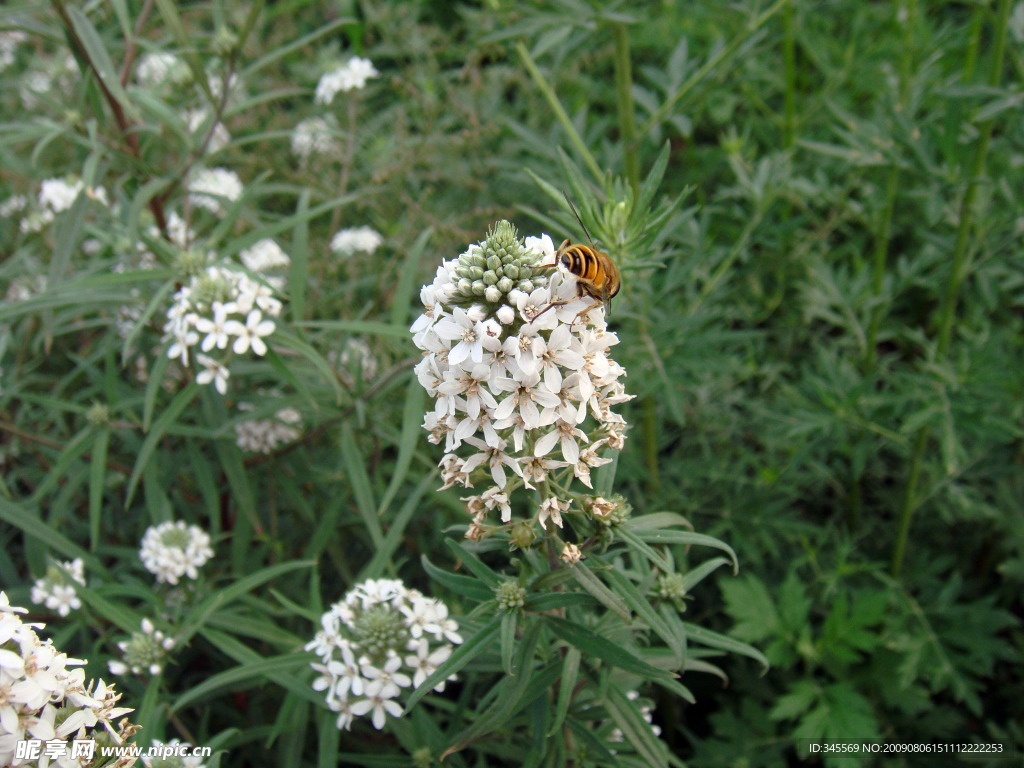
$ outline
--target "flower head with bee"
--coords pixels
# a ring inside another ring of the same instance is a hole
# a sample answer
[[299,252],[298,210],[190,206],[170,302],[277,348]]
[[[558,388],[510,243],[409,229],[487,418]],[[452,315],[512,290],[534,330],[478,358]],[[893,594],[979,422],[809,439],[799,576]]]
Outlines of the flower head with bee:
[[[618,337],[608,330],[603,305],[587,295],[580,298],[575,275],[555,263],[556,251],[549,235],[520,239],[515,228],[505,220],[495,224],[486,239],[438,268],[434,281],[420,290],[425,311],[411,326],[414,342],[424,355],[416,370],[419,381],[436,402],[423,423],[432,440],[447,449],[441,463],[444,488],[459,485],[479,492],[463,499],[474,519],[465,536],[473,540],[502,531],[513,532],[513,494],[521,488],[540,490],[544,501],[520,525],[512,544],[532,541],[532,527],[563,526],[561,512],[587,514],[585,504],[570,505],[577,496],[568,490],[573,478],[592,488],[591,470],[612,460],[599,455],[604,448],[619,449],[624,443],[626,422],[612,407],[629,399],[620,380],[626,373],[609,355]],[[500,525],[488,518],[493,511],[500,519]]]

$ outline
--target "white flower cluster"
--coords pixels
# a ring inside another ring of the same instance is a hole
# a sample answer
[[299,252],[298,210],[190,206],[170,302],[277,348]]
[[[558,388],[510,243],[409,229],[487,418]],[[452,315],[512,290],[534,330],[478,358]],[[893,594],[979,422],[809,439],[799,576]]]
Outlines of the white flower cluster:
[[165,522],[147,529],[141,544],[140,558],[147,570],[156,575],[158,582],[176,585],[184,575],[194,580],[198,578],[198,569],[206,563],[213,555],[209,535],[196,525],[188,525],[183,521]]
[[[642,703],[640,707],[640,711],[643,718],[651,727],[651,729],[655,736],[660,736],[662,732],[660,726],[653,724],[653,712],[654,708],[653,704],[647,703]],[[609,736],[607,741],[619,743],[624,742],[624,735],[620,728],[615,728]],[[635,701],[639,700],[640,694],[636,691],[630,691],[626,694],[628,699]]]
[[[138,729],[123,718],[115,731],[114,721],[133,710],[116,706],[120,695],[102,681],[85,683],[84,661],[70,658],[56,649],[49,640],[40,640],[35,630],[44,628],[42,623],[23,623],[18,615],[28,612],[23,608],[11,607],[6,593],[0,592],[0,766],[32,765],[45,768],[51,763],[64,768],[82,765],[77,759],[59,758],[52,763],[48,756],[39,756],[31,761],[15,758],[18,742],[27,739],[39,739],[44,741],[93,738],[104,744],[121,744]],[[134,763],[134,758],[115,764],[126,768]],[[69,755],[71,745],[66,744]]]
[[[481,494],[464,499],[475,518],[466,536],[475,539],[485,535],[483,524],[489,510],[499,510],[503,524],[511,521],[510,495],[518,487],[534,488],[545,483],[551,470],[568,466],[575,477],[591,488],[590,470],[610,461],[597,455],[603,447],[622,448],[626,423],[611,407],[629,399],[620,380],[626,371],[608,356],[610,347],[618,343],[617,335],[607,330],[603,309],[588,298],[577,298],[576,277],[553,265],[555,248],[547,235],[520,241],[511,225],[501,221],[484,242],[438,268],[434,282],[420,290],[425,311],[411,327],[414,343],[425,355],[415,369],[420,382],[437,403],[424,420],[432,442],[445,444],[446,454],[442,460],[444,488],[458,484],[467,487],[487,478],[494,483]],[[548,517],[561,527],[559,501],[549,498],[536,517],[543,526]],[[581,428],[590,411],[596,423],[587,432]],[[455,453],[464,444],[474,451],[464,459]],[[558,446],[562,460],[548,457]]]
[[[301,431],[293,425],[301,424],[302,416],[295,408],[285,408],[278,411],[272,419],[253,419],[235,425],[237,447],[245,451],[269,454],[279,445],[293,442],[301,436]],[[247,403],[240,403],[238,407],[242,410],[252,410],[253,406]]]
[[[58,56],[40,61],[43,68],[26,72],[23,77],[19,94],[24,108],[28,110],[33,110],[40,106],[41,97],[47,95],[56,84],[64,97],[70,96],[72,85],[81,77],[75,58],[70,53],[65,56]],[[59,106],[62,110],[67,100],[55,99],[50,101],[51,106]]]
[[280,268],[287,268],[291,263],[290,258],[277,244],[274,240],[267,238],[259,241],[249,248],[241,251],[239,255],[242,262],[247,269],[254,272],[264,272]]
[[[64,178],[51,178],[43,181],[38,196],[38,206],[31,206],[26,196],[15,196],[4,202],[0,215],[10,216],[29,207],[29,211],[20,222],[20,230],[24,233],[40,232],[54,220],[56,214],[61,213],[69,209],[85,186],[79,178],[72,181]],[[105,206],[110,205],[106,190],[101,187],[85,189],[87,196]]]
[[19,43],[26,41],[28,38],[27,34],[21,31],[14,30],[0,32],[0,73],[13,64],[15,60],[15,51]]
[[239,199],[243,192],[243,186],[237,174],[233,171],[223,168],[198,168],[191,173],[188,183],[189,199],[191,204],[205,209],[219,216],[223,211],[223,199],[233,202]]
[[149,52],[141,57],[136,69],[136,76],[139,82],[144,88],[152,90],[167,84],[174,85],[182,85],[188,83],[192,78],[191,70],[186,63],[173,54],[165,52]]
[[111,674],[124,675],[130,671],[138,675],[147,672],[152,675],[159,675],[164,667],[168,653],[175,648],[175,639],[166,636],[156,628],[147,617],[141,620],[141,632],[134,632],[130,640],[117,642],[117,644],[123,655],[123,661],[110,660],[108,664]]
[[283,307],[271,289],[235,269],[213,265],[193,276],[175,295],[163,329],[169,338],[174,340],[167,353],[170,358],[179,358],[186,367],[189,363],[189,350],[198,344],[203,354],[196,355],[203,368],[195,377],[198,384],[208,384],[213,382],[220,393],[225,395],[230,374],[225,360],[216,360],[204,353],[230,348],[234,354],[244,354],[251,349],[258,356],[266,355],[267,347],[263,339],[273,333],[276,327],[272,320],[264,318],[264,313],[270,317],[278,317]]
[[374,68],[370,60],[353,56],[347,63],[324,75],[320,79],[316,88],[315,97],[315,103],[327,105],[331,104],[336,94],[364,88],[368,79],[379,76],[379,72]]
[[[337,727],[348,730],[355,717],[371,714],[374,728],[383,729],[387,713],[398,718],[404,710],[396,700],[403,688],[416,688],[452,655],[452,645],[464,642],[444,603],[407,587],[399,580],[378,579],[360,583],[321,617],[322,628],[305,648],[316,653],[323,663],[311,665],[322,675],[313,681],[314,690],[327,692],[328,707],[339,713]],[[403,667],[413,673],[413,678],[401,671]],[[443,680],[434,690],[444,690]]]
[[296,125],[291,135],[291,149],[294,154],[304,160],[313,154],[317,154],[329,157],[338,157],[341,152],[341,145],[335,137],[337,130],[337,124],[331,120],[332,116],[327,118],[317,117],[306,118]]
[[[214,125],[205,151],[208,155],[218,152],[230,143],[231,136],[223,124],[219,122]],[[206,124],[211,115],[206,108],[198,108],[186,112],[183,116],[190,134],[193,134]],[[206,130],[211,130],[208,125],[199,140],[205,137]]]
[[83,560],[77,557],[75,560],[51,565],[44,578],[36,580],[31,591],[31,601],[36,604],[43,604],[47,609],[55,611],[62,617],[67,617],[72,610],[78,610],[82,604],[73,584],[86,585]]
[[330,244],[332,251],[343,256],[349,256],[356,252],[360,251],[372,254],[383,242],[383,236],[371,228],[366,226],[341,230],[334,235]]

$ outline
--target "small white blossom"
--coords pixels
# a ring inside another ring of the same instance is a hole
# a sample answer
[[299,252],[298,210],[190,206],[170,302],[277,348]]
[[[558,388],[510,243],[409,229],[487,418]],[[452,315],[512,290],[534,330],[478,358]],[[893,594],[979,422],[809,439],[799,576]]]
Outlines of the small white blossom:
[[370,227],[362,226],[363,227],[345,229],[338,232],[333,236],[330,245],[332,251],[343,256],[349,256],[359,251],[371,254],[383,243],[383,237]]
[[183,521],[165,522],[147,529],[141,544],[140,559],[147,570],[156,575],[158,582],[176,584],[184,576],[194,580],[198,578],[198,571],[213,555],[209,535],[196,525],[188,525]]
[[256,242],[252,247],[242,250],[239,254],[241,260],[246,268],[254,272],[263,272],[277,268],[285,268],[290,266],[291,262],[289,257],[274,240],[266,238]]
[[308,159],[313,153],[329,157],[336,157],[341,155],[341,146],[336,138],[337,126],[333,121],[322,117],[312,117],[301,121],[296,125],[292,132],[290,141],[292,153],[303,159]]
[[316,88],[314,103],[327,105],[331,103],[338,92],[346,92],[356,89],[364,88],[367,80],[379,76],[379,72],[375,69],[369,59],[357,57],[352,57],[347,64],[341,66],[321,77]]
[[193,205],[203,208],[218,215],[223,212],[223,199],[234,202],[242,196],[243,186],[237,174],[233,171],[223,168],[205,169],[201,168],[193,171],[190,176],[187,187],[190,193],[190,200]]
[[164,52],[148,52],[141,57],[136,69],[136,76],[142,86],[150,90],[158,88],[166,84],[179,85],[187,83],[191,78],[191,71],[186,63],[173,54]]

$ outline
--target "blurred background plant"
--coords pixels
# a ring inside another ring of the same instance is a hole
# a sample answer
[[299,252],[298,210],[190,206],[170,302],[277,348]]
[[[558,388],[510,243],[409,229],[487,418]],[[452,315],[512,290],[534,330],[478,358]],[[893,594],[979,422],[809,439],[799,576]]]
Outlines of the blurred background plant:
[[[89,661],[87,678],[107,674],[107,661],[144,670],[117,680],[144,738],[178,738],[223,749],[221,765],[263,764],[271,747],[282,765],[430,765],[505,665],[497,646],[458,673],[463,680],[392,726],[370,755],[370,724],[339,732],[302,653],[330,604],[366,580],[400,576],[465,619],[475,606],[454,582],[427,579],[419,555],[455,571],[469,561],[444,544],[445,529],[469,522],[456,490],[437,492],[440,451],[419,437],[427,400],[411,369],[420,358],[410,341],[416,289],[502,217],[526,232],[584,240],[560,198],[568,191],[591,233],[621,266],[623,286],[610,320],[631,401],[618,407],[633,429],[617,461],[616,486],[639,515],[673,509],[734,548],[745,573],[657,587],[693,623],[762,647],[773,670],[738,656],[714,660],[730,678],[685,674],[698,707],[654,686],[637,698],[675,757],[693,766],[778,766],[794,757],[793,737],[875,736],[910,741],[999,741],[1013,754],[1023,749],[1020,610],[1024,562],[1022,303],[1024,3],[860,3],[853,0],[710,3],[261,1],[246,3],[109,2],[6,3],[0,14],[0,482],[0,578],[14,605],[37,603],[58,646]],[[210,534],[211,562],[191,529],[151,539],[145,566],[138,552],[148,528],[182,520]],[[580,757],[580,763],[631,765],[633,753]],[[642,204],[645,177],[664,165],[661,187]],[[677,564],[698,564],[682,543],[663,546]],[[508,765],[482,741],[474,764]],[[441,734],[427,712],[441,712],[455,730]]]

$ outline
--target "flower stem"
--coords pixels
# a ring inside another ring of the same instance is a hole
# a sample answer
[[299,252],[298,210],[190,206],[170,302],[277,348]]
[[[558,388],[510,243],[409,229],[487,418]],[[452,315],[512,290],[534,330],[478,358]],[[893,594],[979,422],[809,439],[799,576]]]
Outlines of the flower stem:
[[620,137],[623,153],[623,167],[626,178],[633,192],[635,198],[639,190],[639,166],[635,114],[632,95],[632,82],[629,37],[626,25],[621,22],[613,22],[611,26],[615,50],[615,59],[614,64]]
[[792,147],[795,141],[795,101],[796,79],[795,48],[795,25],[794,12],[795,0],[789,0],[784,9],[783,16],[784,36],[783,51],[785,71],[785,101],[784,124],[784,144],[786,148]]
[[596,160],[577,131],[550,84],[546,80],[534,61],[523,43],[519,42],[516,46],[516,50],[538,88],[547,101],[559,122],[567,134],[570,141],[578,152],[596,180],[603,180],[604,174]]
[[[984,172],[987,153],[995,118],[990,118],[979,125],[979,135],[967,185],[961,202],[959,223],[948,281],[939,314],[936,360],[941,362],[945,358],[949,348],[955,311],[961,286],[969,270],[967,247],[971,229],[974,204],[981,177]],[[891,564],[891,574],[896,577],[901,570],[912,516],[915,509],[916,489],[922,458],[928,442],[929,428],[926,424],[918,433],[911,462],[911,467],[903,499],[900,524]],[[988,81],[989,87],[998,88],[1003,68],[1010,0],[1001,0],[998,7],[991,65]],[[973,65],[969,48],[965,68]]]
[[886,195],[875,242],[872,282],[872,299],[875,303],[873,309],[866,342],[864,366],[866,372],[874,371],[876,361],[877,335],[884,312],[880,299],[883,285],[894,206],[899,181],[899,168],[894,161],[889,167],[886,184]]

